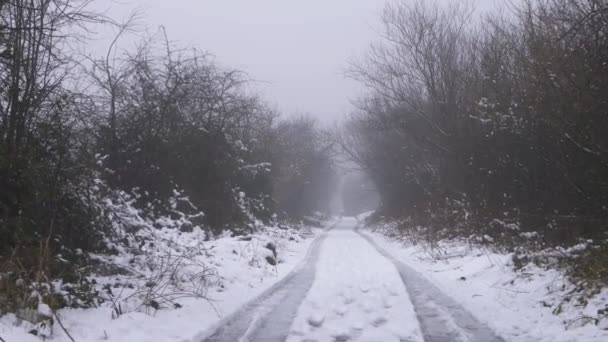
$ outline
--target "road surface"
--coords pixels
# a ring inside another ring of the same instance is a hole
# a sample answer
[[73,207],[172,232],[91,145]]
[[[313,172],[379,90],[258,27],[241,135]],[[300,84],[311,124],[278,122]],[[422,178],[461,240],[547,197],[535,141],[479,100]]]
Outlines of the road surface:
[[224,320],[202,338],[203,342],[317,342],[336,341],[401,342],[505,342],[457,303],[434,286],[417,272],[395,259],[366,236],[357,231],[357,219],[345,218],[313,242],[302,265],[277,284]]

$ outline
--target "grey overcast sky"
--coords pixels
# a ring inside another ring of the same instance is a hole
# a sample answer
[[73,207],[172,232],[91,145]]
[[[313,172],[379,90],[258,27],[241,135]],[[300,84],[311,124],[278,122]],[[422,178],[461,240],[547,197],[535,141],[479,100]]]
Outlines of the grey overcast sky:
[[[221,65],[246,71],[252,79],[258,80],[257,87],[265,99],[274,104],[284,113],[308,113],[325,122],[332,122],[351,110],[350,102],[359,91],[357,84],[342,75],[349,59],[362,54],[372,41],[377,38],[378,17],[387,0],[125,0],[111,3],[110,13],[123,13],[138,7],[144,9],[144,23],[152,30],[164,24],[171,40],[186,45],[192,45],[214,54]],[[476,0],[479,6],[485,7],[498,0]]]

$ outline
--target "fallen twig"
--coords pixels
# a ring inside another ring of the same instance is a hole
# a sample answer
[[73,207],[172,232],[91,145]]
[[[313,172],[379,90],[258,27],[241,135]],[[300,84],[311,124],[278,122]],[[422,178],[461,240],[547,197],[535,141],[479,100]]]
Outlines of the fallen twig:
[[69,332],[65,327],[62,322],[55,310],[51,309],[52,313],[56,320],[59,324],[62,329],[66,334],[68,337],[72,342],[76,342]]

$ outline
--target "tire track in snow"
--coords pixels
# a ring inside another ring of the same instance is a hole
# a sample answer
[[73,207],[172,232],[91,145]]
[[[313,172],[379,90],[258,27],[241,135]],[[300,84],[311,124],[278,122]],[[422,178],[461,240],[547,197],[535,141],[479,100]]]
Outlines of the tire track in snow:
[[323,234],[314,240],[309,248],[306,256],[299,266],[277,283],[249,302],[236,312],[223,319],[193,341],[212,342],[251,342],[262,341],[266,342],[283,341],[287,338],[291,324],[301,303],[306,296],[315,279],[316,265],[323,242],[327,238],[327,233],[341,222],[339,221],[327,229]]
[[381,254],[355,231],[357,224],[356,218],[345,218],[344,223],[329,233],[320,254],[318,262],[316,278],[293,323],[287,342],[357,342],[424,342],[415,310],[400,276],[392,262]]
[[357,229],[357,233],[361,236],[381,254],[392,262],[396,267],[413,303],[426,342],[454,342],[458,341],[469,342],[506,342],[498,336],[488,327],[480,322],[457,302],[445,294],[415,270],[396,259],[373,241],[370,237],[362,233]]

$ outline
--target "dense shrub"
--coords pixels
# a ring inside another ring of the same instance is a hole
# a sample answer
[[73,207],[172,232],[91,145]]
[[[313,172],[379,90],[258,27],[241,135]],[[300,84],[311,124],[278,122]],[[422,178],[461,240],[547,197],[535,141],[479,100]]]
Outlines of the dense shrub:
[[[480,19],[465,5],[435,6],[423,1],[399,2],[387,6],[382,16],[384,40],[372,47],[368,56],[352,66],[351,74],[369,89],[369,94],[359,102],[359,109],[353,116],[342,139],[345,151],[369,173],[382,197],[383,211],[388,217],[406,218],[410,227],[424,227],[432,238],[487,236],[498,246],[514,250],[524,242],[524,248],[564,248],[584,242],[597,258],[607,238],[608,218],[608,140],[604,132],[608,126],[608,78],[607,3],[599,0],[544,0],[526,2],[503,17],[490,15]],[[606,280],[605,268],[585,273],[597,280]]]
[[[246,73],[217,66],[212,57],[196,50],[176,48],[164,35],[146,38],[135,50],[119,52],[117,47],[122,36],[130,31],[132,21],[122,24],[87,10],[90,1],[60,0],[0,0],[0,312],[19,312],[23,318],[35,321],[36,306],[44,302],[53,310],[65,306],[84,307],[94,305],[100,300],[99,289],[88,277],[93,270],[105,274],[128,271],[109,264],[99,255],[110,256],[123,253],[139,256],[147,246],[155,246],[153,229],[172,229],[188,233],[202,231],[201,239],[208,239],[227,230],[239,234],[249,233],[272,221],[297,220],[323,210],[333,176],[332,165],[317,124],[308,119],[284,120],[252,91]],[[119,32],[103,59],[79,54],[85,36],[92,34],[91,25],[113,25]],[[168,246],[167,256],[150,253],[143,263],[178,261],[177,265],[190,265],[193,252],[184,247],[179,255]],[[201,285],[210,273],[192,275]]]

